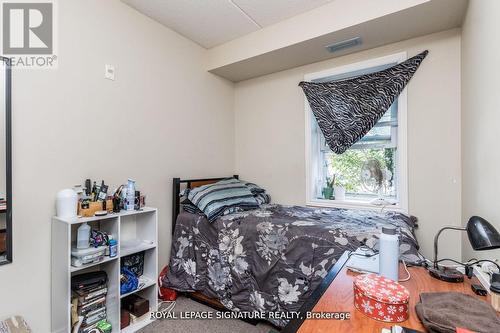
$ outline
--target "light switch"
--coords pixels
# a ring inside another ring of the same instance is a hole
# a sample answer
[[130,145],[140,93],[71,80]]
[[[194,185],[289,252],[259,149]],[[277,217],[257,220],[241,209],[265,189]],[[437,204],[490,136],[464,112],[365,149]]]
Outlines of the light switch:
[[106,64],[105,67],[105,78],[111,80],[115,81],[115,67],[111,65]]

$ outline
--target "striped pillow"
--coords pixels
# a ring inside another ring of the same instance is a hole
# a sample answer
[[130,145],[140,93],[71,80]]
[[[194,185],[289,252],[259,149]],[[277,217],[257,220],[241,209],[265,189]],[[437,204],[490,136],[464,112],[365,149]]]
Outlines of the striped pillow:
[[195,205],[191,204],[182,204],[182,210],[189,213],[194,214],[203,214]]
[[271,198],[270,195],[264,192],[263,193],[259,193],[254,195],[254,196],[256,200],[259,204],[260,205],[264,204],[268,204],[271,202]]
[[245,184],[234,178],[228,178],[213,184],[210,184],[195,188],[189,191],[188,199],[202,211],[207,217],[208,221],[213,222],[219,217],[223,215],[228,208],[237,207],[244,209],[254,209],[259,207],[259,205],[251,192]]
[[251,191],[259,205],[265,204],[269,204],[271,202],[271,198],[269,194],[266,193],[266,190],[254,183],[243,181],[242,181],[249,189]]
[[253,183],[249,182],[244,182],[244,183],[250,190],[254,195],[265,192],[265,189],[264,189],[257,185]]
[[202,214],[204,213],[200,211],[197,206],[196,206],[189,201],[186,196],[182,196],[180,200],[180,205],[183,211],[194,214]]

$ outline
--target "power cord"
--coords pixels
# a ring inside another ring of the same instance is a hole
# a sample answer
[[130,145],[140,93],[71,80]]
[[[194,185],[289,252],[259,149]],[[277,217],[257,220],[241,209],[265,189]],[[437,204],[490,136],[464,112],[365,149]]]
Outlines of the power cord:
[[403,259],[402,261],[404,269],[407,274],[407,277],[404,279],[399,279],[398,282],[405,282],[410,280],[411,279],[411,275],[408,269],[405,261]]
[[446,258],[436,261],[436,263],[440,264],[438,263],[445,261],[450,261],[456,264],[463,266],[473,266],[480,263],[484,262],[488,262],[494,264],[500,271],[500,265],[494,261],[486,259],[478,260],[471,262],[471,260],[467,261],[469,262],[463,263],[452,259]]
[[366,245],[363,245],[358,248],[361,249],[366,252],[371,251],[373,252],[371,254],[365,253],[366,254],[360,253],[356,253],[353,251],[350,252],[348,256],[348,259],[350,259],[350,257],[354,255],[357,256],[368,258],[372,257],[378,254],[379,252],[376,250],[372,249]]
[[[470,259],[465,263],[452,259],[448,258],[444,258],[436,261],[438,265],[443,262],[447,261],[455,263],[457,265],[463,266],[465,271],[465,276],[466,274],[468,278],[472,278],[474,271],[474,266],[484,262],[488,262],[496,266],[500,270],[500,265],[494,261],[486,259],[479,260],[476,258]],[[428,259],[424,258],[425,259],[413,265],[417,266],[421,266],[427,268],[430,266],[434,265],[434,262]],[[442,267],[447,267],[446,265]]]
[[[167,313],[173,311],[174,307],[175,308],[176,303],[175,299],[174,301],[161,301],[157,306],[157,311],[158,311],[165,315]],[[167,304],[168,305],[164,308],[163,309],[161,308],[163,304]]]
[[484,262],[488,262],[494,264],[499,270],[500,272],[500,266],[494,261],[486,259],[478,260],[472,262],[469,260],[468,262],[464,263],[451,259],[445,258],[446,259],[441,259],[435,262],[438,264],[441,262],[446,261],[450,261],[462,266],[464,266],[465,272],[468,278],[472,278],[474,266],[480,263]]

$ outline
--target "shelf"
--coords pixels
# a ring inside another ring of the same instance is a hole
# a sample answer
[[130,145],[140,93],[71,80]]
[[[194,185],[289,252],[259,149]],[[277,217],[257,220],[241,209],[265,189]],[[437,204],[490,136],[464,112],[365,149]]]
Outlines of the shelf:
[[148,318],[146,319],[130,325],[121,330],[121,332],[126,333],[130,333],[135,332],[139,330],[152,323],[153,321],[152,319]]
[[129,255],[140,252],[155,248],[156,248],[156,244],[151,242],[146,242],[144,241],[138,245],[129,247],[127,246],[123,246],[123,244],[120,248],[120,257],[128,256]]
[[118,217],[127,216],[139,215],[140,214],[155,212],[157,208],[145,207],[140,210],[128,211],[123,210],[118,213],[109,213],[103,216],[83,217],[65,218],[53,217],[57,220],[69,224],[78,224],[86,222],[90,222],[103,220],[110,219]]
[[[106,298],[107,319],[113,328],[113,333],[126,332],[136,332],[153,321],[145,317],[141,320],[120,331],[120,312],[123,298],[131,294],[136,294],[148,300],[151,308],[156,310],[158,302],[158,289],[156,279],[158,272],[158,213],[157,209],[147,207],[139,211],[124,211],[99,217],[77,218],[64,219],[53,217],[51,225],[51,261],[52,265],[51,280],[51,332],[71,332],[70,306],[71,300],[71,279],[77,274],[99,269],[105,271],[108,277],[108,292]],[[118,255],[112,258],[105,256],[101,261],[77,267],[71,266],[71,249],[77,237],[78,227],[85,222],[90,222],[91,227],[113,236],[118,244]],[[120,294],[120,274],[122,257],[144,251],[143,281],[140,281],[141,288],[123,295]]]
[[106,256],[103,260],[93,263],[84,265],[79,267],[71,266],[70,270],[72,273],[75,272],[86,269],[87,268],[92,267],[118,259],[118,256],[112,258],[108,256]]
[[157,210],[156,208],[146,207],[141,208],[143,209],[136,211],[138,210],[128,211],[123,210],[119,213],[116,213],[116,215],[125,216],[135,215],[147,213],[156,212]]
[[144,276],[144,275],[139,278],[139,285],[142,283],[144,283],[144,285],[135,290],[125,294],[121,295],[120,298],[123,298],[141,291],[156,284],[156,280],[147,276]]
[[100,221],[103,220],[112,219],[118,217],[120,213],[110,213],[108,214],[103,216],[85,217],[64,218],[53,217],[57,220],[68,224],[80,224],[86,222]]

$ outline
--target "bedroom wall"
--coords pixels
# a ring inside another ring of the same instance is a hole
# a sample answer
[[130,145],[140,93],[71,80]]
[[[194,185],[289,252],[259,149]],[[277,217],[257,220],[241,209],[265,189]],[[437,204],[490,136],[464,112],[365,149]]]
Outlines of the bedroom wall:
[[[147,204],[159,208],[160,264],[165,264],[170,247],[171,193],[171,177],[194,177],[230,175],[234,172],[233,97],[233,84],[207,72],[204,64],[206,50],[146,17],[117,0],[59,0],[59,66],[57,70],[15,71],[13,81],[13,183],[14,263],[0,267],[0,319],[16,314],[24,315],[34,332],[50,332],[50,231],[56,191],[83,182],[85,178],[104,179],[114,186],[131,177],[136,179],[141,190],[147,194]],[[104,80],[104,64],[113,64],[116,68],[116,81]]]
[[[305,185],[305,147],[304,96],[297,84],[303,79],[305,74],[316,72],[347,64],[405,51],[412,56],[425,49],[431,52],[408,86],[408,124],[409,212],[419,218],[420,227],[417,234],[424,255],[431,258],[433,238],[439,228],[445,225],[461,225],[460,97],[460,30],[454,29],[377,48],[241,82],[236,85],[235,104],[236,171],[244,179],[254,181],[268,189],[274,202],[304,205],[306,200]],[[441,255],[457,259],[461,258],[460,236],[457,232],[442,235],[440,250]]]
[[[472,214],[482,216],[500,230],[500,217],[498,187],[500,183],[499,167],[500,161],[500,152],[497,145],[500,140],[500,104],[498,79],[499,75],[498,64],[500,57],[500,45],[497,41],[500,28],[500,22],[497,17],[500,12],[500,2],[496,0],[469,1],[469,7],[463,27],[462,60],[462,125],[463,201],[463,219],[464,225]],[[464,259],[476,258],[495,259],[500,260],[500,250],[481,252],[473,251],[467,238],[464,236]]]

